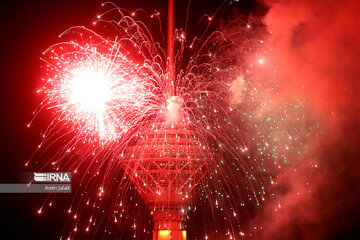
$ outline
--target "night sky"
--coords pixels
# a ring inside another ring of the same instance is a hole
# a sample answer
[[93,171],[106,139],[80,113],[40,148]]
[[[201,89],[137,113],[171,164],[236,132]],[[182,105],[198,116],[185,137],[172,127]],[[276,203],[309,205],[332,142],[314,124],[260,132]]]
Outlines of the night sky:
[[[252,226],[262,226],[263,230],[252,239],[265,240],[269,239],[288,240],[292,239],[317,240],[350,240],[359,238],[360,218],[360,133],[359,103],[360,81],[360,9],[358,0],[336,1],[306,1],[284,0],[259,2],[248,0],[241,0],[232,4],[226,3],[218,15],[216,26],[224,25],[241,14],[257,16],[272,33],[267,40],[274,51],[271,61],[279,72],[280,85],[286,86],[285,90],[310,99],[314,117],[321,120],[325,132],[324,136],[311,142],[311,155],[319,164],[319,171],[309,173],[300,160],[295,163],[300,176],[307,176],[312,184],[312,195],[300,199],[295,197],[296,187],[290,188],[280,193],[284,207],[276,218],[270,214],[271,203],[264,205],[262,209],[253,211],[243,224],[249,231]],[[0,62],[1,71],[0,130],[1,147],[0,158],[0,183],[12,183],[21,182],[21,173],[28,171],[36,171],[36,169],[26,169],[24,165],[35,151],[40,139],[40,133],[47,121],[48,114],[44,113],[38,117],[30,129],[25,126],[33,117],[32,113],[41,101],[41,97],[36,94],[36,90],[41,86],[42,68],[41,53],[58,40],[58,35],[71,26],[81,25],[94,29],[91,23],[102,10],[100,1],[80,0],[66,0],[62,1],[48,0],[2,0],[0,4]],[[56,197],[57,206],[48,210],[45,214],[39,216],[35,213],[47,195],[40,194],[0,194],[0,239],[58,239],[68,226],[69,218],[65,213],[72,196],[66,194]],[[199,30],[196,21],[204,14],[214,12],[222,0],[193,0],[190,10],[189,33],[195,36]],[[125,0],[116,2],[120,6],[130,10],[140,8],[150,12],[155,9],[166,14],[166,0]],[[185,20],[187,0],[176,0],[176,27],[181,27]],[[289,186],[297,186],[298,178],[285,171],[279,177],[279,181]],[[195,225],[191,228],[194,232],[201,231],[201,226]],[[78,239],[89,239],[89,235],[80,235]],[[305,86],[305,90],[299,90],[300,83]],[[188,239],[195,239],[195,235],[190,234]]]

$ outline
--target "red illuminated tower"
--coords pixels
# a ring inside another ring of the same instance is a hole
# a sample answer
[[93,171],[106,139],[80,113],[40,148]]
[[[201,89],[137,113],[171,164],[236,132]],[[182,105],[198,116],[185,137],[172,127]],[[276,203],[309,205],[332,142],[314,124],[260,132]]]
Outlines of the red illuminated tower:
[[148,124],[146,128],[147,133],[143,135],[137,143],[130,147],[125,165],[132,180],[144,201],[151,211],[155,223],[155,227],[153,235],[153,240],[186,240],[186,232],[184,228],[184,222],[187,211],[194,193],[196,185],[201,181],[206,174],[207,170],[207,163],[211,157],[206,155],[205,149],[190,130],[189,125],[186,121],[174,122],[162,122]]
[[205,177],[207,170],[208,162],[211,156],[192,131],[190,124],[182,115],[178,109],[181,105],[176,96],[174,84],[175,80],[174,37],[174,0],[168,0],[168,22],[167,45],[168,97],[167,108],[171,115],[176,114],[177,118],[166,116],[160,121],[150,123],[145,127],[138,141],[134,145],[129,147],[123,165],[147,206],[151,211],[155,224],[155,228],[153,234],[153,240],[186,240],[186,232],[184,228],[184,221],[191,200],[194,196],[196,185]]

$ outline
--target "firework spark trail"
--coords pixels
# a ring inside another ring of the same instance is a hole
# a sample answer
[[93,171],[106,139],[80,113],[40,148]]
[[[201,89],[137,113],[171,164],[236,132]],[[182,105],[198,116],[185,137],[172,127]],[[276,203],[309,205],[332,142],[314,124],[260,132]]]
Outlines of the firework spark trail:
[[[275,125],[282,121],[267,122],[269,115],[274,114],[260,95],[268,89],[260,84],[252,75],[257,69],[253,65],[227,54],[232,51],[242,54],[246,58],[257,55],[262,43],[257,39],[244,39],[240,41],[231,41],[234,37],[250,31],[249,23],[242,24],[243,30],[228,34],[218,31],[209,34],[207,38],[196,37],[190,41],[181,29],[176,31],[176,40],[180,46],[176,53],[176,58],[180,59],[176,64],[175,96],[169,96],[165,52],[155,40],[143,22],[135,20],[134,16],[137,11],[130,13],[107,2],[105,6],[110,5],[110,10],[99,16],[95,24],[103,24],[111,27],[116,33],[116,39],[110,40],[84,27],[72,27],[59,36],[64,40],[52,46],[43,53],[46,71],[45,85],[38,91],[46,96],[35,114],[44,109],[49,109],[52,113],[51,123],[42,135],[44,139],[39,148],[43,146],[49,151],[61,142],[67,141],[56,152],[46,166],[58,170],[68,170],[79,176],[81,183],[68,211],[73,215],[74,223],[70,236],[74,236],[80,227],[88,231],[98,231],[102,219],[108,224],[119,221],[132,210],[124,209],[124,204],[135,197],[129,176],[125,174],[121,162],[125,160],[125,149],[144,135],[151,133],[152,129],[148,127],[148,122],[159,123],[165,120],[172,121],[182,119],[190,123],[190,130],[203,146],[215,155],[206,179],[201,183],[200,194],[201,201],[209,202],[214,217],[218,210],[224,211],[225,216],[230,212],[232,218],[226,218],[228,224],[225,235],[232,236],[244,235],[239,224],[240,220],[236,217],[244,206],[254,202],[258,207],[268,194],[267,188],[272,178],[266,173],[267,161],[279,158],[285,161],[287,154],[282,145],[279,152],[276,145],[281,145],[284,141],[266,142],[263,137]],[[288,136],[286,119],[277,132],[284,136]],[[111,201],[104,203],[105,195],[109,192],[114,195]],[[192,51],[191,59],[185,59],[184,51]],[[87,214],[82,210],[88,206],[94,206]],[[268,114],[258,114],[262,109],[269,109]],[[41,213],[46,202],[52,202],[53,197],[49,197],[41,208]],[[256,59],[257,64],[263,65],[263,60]],[[155,13],[149,17],[159,18],[159,14]],[[134,232],[140,231],[134,224]],[[252,48],[257,50],[245,51]],[[104,215],[102,209],[108,213]]]

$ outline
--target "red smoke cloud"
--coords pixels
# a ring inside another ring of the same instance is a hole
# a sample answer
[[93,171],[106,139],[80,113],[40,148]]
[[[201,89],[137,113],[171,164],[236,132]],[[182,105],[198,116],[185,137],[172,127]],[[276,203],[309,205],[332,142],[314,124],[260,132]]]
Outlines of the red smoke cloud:
[[335,1],[272,1],[266,2],[270,7],[268,14],[264,17],[264,22],[271,34],[267,42],[272,51],[270,62],[277,71],[278,77],[286,91],[312,98],[315,110],[323,116],[332,117],[339,108],[359,108],[359,102],[358,94],[360,87],[359,75],[360,53],[360,2],[355,0]]
[[[302,159],[297,160],[296,170],[288,168],[276,179],[283,190],[278,196],[276,201],[267,203],[250,225],[252,229],[256,226],[263,229],[254,234],[259,239],[274,239],[278,240],[299,239],[356,239],[356,226],[358,222],[360,196],[359,177],[360,161],[359,157],[360,141],[359,127],[360,62],[360,1],[354,0],[347,0],[337,1],[327,0],[319,1],[279,0],[265,2],[269,9],[263,20],[270,34],[267,40],[267,47],[272,50],[268,60],[277,72],[277,78],[282,89],[287,94],[300,96],[310,100],[310,106],[315,118],[319,120],[325,132],[323,136],[310,142],[311,149],[310,154]],[[318,168],[310,168],[308,162],[315,162],[319,164]],[[277,206],[281,202],[281,209]]]

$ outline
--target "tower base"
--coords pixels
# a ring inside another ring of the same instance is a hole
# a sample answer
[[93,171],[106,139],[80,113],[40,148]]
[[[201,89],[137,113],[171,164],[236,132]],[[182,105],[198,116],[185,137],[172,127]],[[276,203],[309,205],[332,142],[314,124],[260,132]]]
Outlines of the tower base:
[[173,204],[168,205],[162,205],[161,208],[156,208],[153,212],[153,218],[155,223],[153,235],[153,240],[186,240],[186,231],[184,228],[184,210]]

